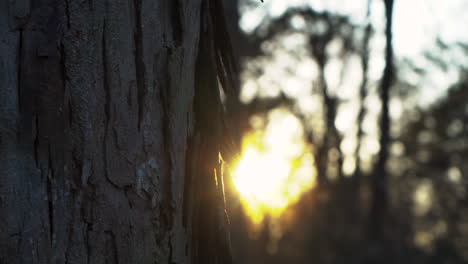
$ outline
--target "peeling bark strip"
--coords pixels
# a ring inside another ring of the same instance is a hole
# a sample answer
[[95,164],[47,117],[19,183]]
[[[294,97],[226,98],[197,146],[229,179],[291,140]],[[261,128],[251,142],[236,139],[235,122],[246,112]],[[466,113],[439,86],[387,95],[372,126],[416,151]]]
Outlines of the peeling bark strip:
[[[216,79],[220,79],[224,88],[233,87],[233,59],[226,47],[230,47],[222,32],[226,32],[220,1],[196,0],[185,1],[175,0],[92,0],[84,4],[79,1],[36,0],[0,1],[0,216],[0,263],[231,263],[224,211],[222,189],[214,183],[213,169],[220,175],[219,150],[223,148],[223,115]],[[203,153],[197,151],[199,146],[205,147]],[[202,108],[205,103],[215,108]]]
[[226,94],[230,95],[237,86],[233,78],[226,78],[234,75],[232,65],[236,65],[232,60],[232,49],[223,42],[229,39],[225,32],[221,33],[219,25],[225,25],[224,19],[220,13],[223,9],[219,1],[206,0],[202,9],[200,48],[197,59],[194,105],[195,122],[194,133],[189,143],[187,166],[187,183],[191,183],[191,188],[186,188],[185,213],[184,223],[188,229],[192,230],[189,252],[192,263],[220,263],[227,264],[232,263],[228,224],[224,208],[223,172],[222,168],[223,164],[220,154],[230,142],[225,140],[223,136],[225,132],[223,107],[220,96],[220,87],[218,87],[218,76],[221,80],[221,84],[225,90]]

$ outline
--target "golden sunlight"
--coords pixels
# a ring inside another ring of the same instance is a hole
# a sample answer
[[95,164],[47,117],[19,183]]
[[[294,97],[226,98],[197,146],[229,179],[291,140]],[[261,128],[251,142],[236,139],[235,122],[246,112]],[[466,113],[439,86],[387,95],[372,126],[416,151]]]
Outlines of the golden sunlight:
[[242,153],[232,173],[234,185],[240,195],[241,200],[246,212],[255,224],[261,223],[265,216],[278,217],[290,205],[296,202],[304,192],[311,189],[315,183],[315,170],[313,156],[303,137],[303,128],[299,121],[290,113],[284,110],[274,110],[269,114],[268,125],[263,129],[257,129],[244,137]]

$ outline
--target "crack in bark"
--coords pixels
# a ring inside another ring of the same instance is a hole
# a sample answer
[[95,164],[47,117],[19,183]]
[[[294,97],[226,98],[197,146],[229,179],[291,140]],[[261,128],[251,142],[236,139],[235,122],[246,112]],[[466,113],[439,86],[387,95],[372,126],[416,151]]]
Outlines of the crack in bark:
[[136,21],[136,25],[134,35],[135,49],[135,53],[134,55],[136,71],[137,90],[138,112],[138,129],[141,130],[141,123],[143,118],[144,102],[144,98],[146,95],[145,82],[145,68],[143,58],[143,45],[142,11],[141,0],[134,0],[134,13]]
[[68,117],[69,127],[72,127],[73,121],[73,113],[72,100],[69,99],[68,102]]
[[[173,160],[171,154],[173,146],[172,142],[171,133],[171,128],[172,124],[170,115],[171,109],[171,99],[170,95],[171,83],[171,78],[170,80],[171,73],[169,67],[169,60],[171,56],[172,49],[166,46],[167,50],[167,55],[165,59],[165,63],[164,74],[162,74],[161,86],[159,92],[159,98],[162,105],[162,124],[166,124],[163,127],[162,132],[164,156],[164,161],[166,164],[167,171],[169,176],[167,182],[163,183],[162,189],[167,191],[165,198],[167,199],[163,209],[161,209],[165,211],[172,208],[172,187]],[[165,219],[166,226],[172,229],[172,219]],[[166,214],[171,215],[170,212]]]
[[70,27],[70,19],[69,4],[69,0],[64,0],[65,6],[65,11],[66,23],[68,30]]
[[87,264],[90,264],[91,256],[91,250],[92,248],[90,244],[90,234],[92,231],[92,225],[88,223],[86,227],[86,244]]
[[90,11],[93,11],[94,9],[94,2],[95,1],[91,0],[86,1],[88,2],[88,6]]
[[39,145],[39,119],[38,115],[35,115],[35,126],[33,130],[34,140],[33,139],[34,156],[35,164],[37,168],[39,168],[39,164],[38,160],[39,150],[38,151]]
[[182,18],[181,13],[180,0],[172,0],[171,3],[170,8],[172,27],[172,35],[175,46],[180,46],[182,42],[183,34]]
[[[63,82],[62,84],[65,92],[67,87],[66,85],[67,77],[66,70],[65,57],[66,59],[65,48],[63,42],[60,42],[59,47],[59,51],[60,57],[59,61],[61,69],[60,71],[61,75],[61,78]],[[63,94],[65,95],[64,98],[66,98],[67,93]]]
[[18,98],[18,109],[21,109],[21,87],[22,83],[21,78],[22,60],[23,60],[22,56],[23,44],[23,30],[19,28],[18,52],[17,57],[17,84]]
[[47,196],[48,206],[49,228],[49,232],[51,245],[55,244],[54,243],[54,201],[52,188],[53,174],[54,174],[52,164],[51,147],[49,142],[48,147],[48,169],[46,180],[46,186]]
[[108,139],[109,128],[111,116],[110,110],[111,100],[110,89],[108,79],[108,64],[106,44],[106,24],[104,19],[103,25],[102,48],[102,53],[103,75],[103,86],[105,94],[105,104],[104,108],[105,112],[105,120],[104,124],[105,128],[104,131],[102,151],[103,157],[103,167],[105,178],[111,185],[118,189],[120,189],[118,185],[113,182],[109,176],[108,167],[107,143]]
[[105,125],[106,129],[105,134],[107,134],[109,120],[110,118],[110,100],[111,102],[110,94],[110,90],[108,82],[108,73],[107,64],[108,64],[106,51],[106,21],[104,20],[103,22],[102,51],[103,76],[103,86],[105,94],[105,103],[104,107],[105,113]]
[[119,264],[118,251],[116,237],[113,231],[109,230],[104,231],[104,232],[106,236],[106,250],[110,253],[109,256],[113,258],[109,260],[108,258],[105,259],[105,263]]

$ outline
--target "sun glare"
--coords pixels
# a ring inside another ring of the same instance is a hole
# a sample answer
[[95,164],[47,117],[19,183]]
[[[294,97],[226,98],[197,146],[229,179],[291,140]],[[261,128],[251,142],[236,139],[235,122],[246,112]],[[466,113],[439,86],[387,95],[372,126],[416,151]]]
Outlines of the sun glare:
[[312,188],[315,183],[314,161],[310,151],[303,139],[302,127],[299,121],[291,114],[283,110],[275,110],[269,116],[268,125],[263,129],[257,129],[244,137],[242,154],[232,172],[233,183],[239,194],[243,205],[247,213],[255,224],[261,223],[265,216],[278,217],[288,206],[297,201],[304,192]]

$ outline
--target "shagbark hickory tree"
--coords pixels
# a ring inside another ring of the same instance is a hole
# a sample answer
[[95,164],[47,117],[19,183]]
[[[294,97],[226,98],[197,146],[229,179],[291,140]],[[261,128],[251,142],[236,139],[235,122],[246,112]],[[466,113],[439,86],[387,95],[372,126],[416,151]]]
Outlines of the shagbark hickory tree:
[[225,145],[226,132],[218,86],[220,82],[228,97],[236,85],[232,77],[233,65],[220,1],[216,0],[87,0],[19,0],[13,1],[1,0],[0,8],[0,263],[230,263],[230,254],[223,199],[219,152]]

